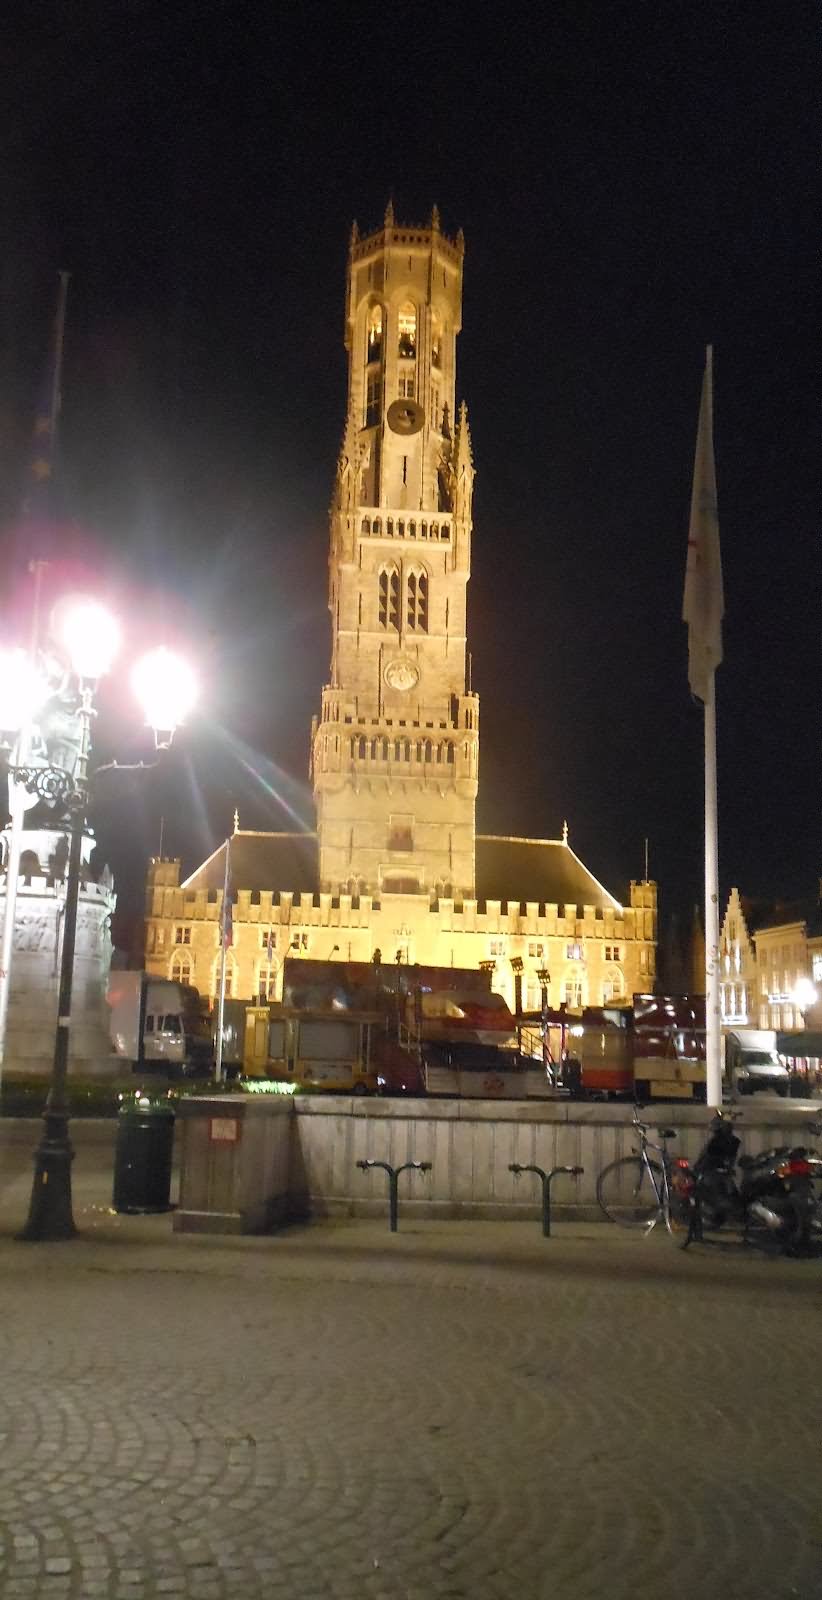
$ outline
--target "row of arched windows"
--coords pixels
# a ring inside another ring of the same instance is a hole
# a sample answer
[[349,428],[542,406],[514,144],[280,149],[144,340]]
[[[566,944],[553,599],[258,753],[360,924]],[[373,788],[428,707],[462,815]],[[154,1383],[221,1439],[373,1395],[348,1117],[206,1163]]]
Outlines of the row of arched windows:
[[382,519],[378,517],[372,518],[364,516],[361,523],[361,533],[367,535],[383,536],[383,531],[387,537],[391,537],[408,538],[416,539],[418,535],[423,539],[450,539],[450,524],[422,521],[419,526],[415,518],[406,523],[404,519],[398,519],[395,524],[394,518],[387,517],[384,529]]
[[[411,568],[406,572],[404,586],[399,568],[392,564],[381,568],[378,575],[378,620],[381,628],[400,632],[403,622],[407,630],[414,632],[427,632],[429,624],[429,579],[424,569]],[[402,592],[404,587],[404,606]]]
[[350,753],[352,758],[388,761],[412,760],[436,764],[454,764],[455,746],[451,740],[442,741],[398,739],[376,738],[369,739],[364,736],[356,736],[350,739]]

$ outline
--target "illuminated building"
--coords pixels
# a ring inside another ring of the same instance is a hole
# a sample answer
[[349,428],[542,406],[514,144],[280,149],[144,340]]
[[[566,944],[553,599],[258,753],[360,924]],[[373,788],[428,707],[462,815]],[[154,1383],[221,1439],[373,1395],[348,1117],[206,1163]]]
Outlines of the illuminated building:
[[[390,205],[382,229],[350,241],[346,300],[347,412],[330,519],[331,672],[311,734],[311,764],[317,820],[316,836],[236,832],[231,847],[235,901],[229,974],[234,996],[280,995],[282,961],[288,954],[369,961],[378,949],[384,961],[477,967],[482,960],[495,962],[495,986],[514,1000],[511,959],[522,959],[522,1002],[530,1009],[540,1005],[539,970],[549,969],[550,1003],[597,1004],[652,987],[655,971],[656,885],[632,882],[629,905],[623,907],[582,864],[564,834],[552,840],[476,835],[475,818],[480,749],[479,700],[467,678],[467,591],[472,562],[474,468],[467,408],[456,400],[456,343],[461,324],[463,239],[444,236],[435,210],[427,228],[397,226]],[[155,861],[148,874],[146,965],[153,972],[183,976],[213,995],[219,966],[219,910],[225,863],[223,846],[181,885],[178,862]]]

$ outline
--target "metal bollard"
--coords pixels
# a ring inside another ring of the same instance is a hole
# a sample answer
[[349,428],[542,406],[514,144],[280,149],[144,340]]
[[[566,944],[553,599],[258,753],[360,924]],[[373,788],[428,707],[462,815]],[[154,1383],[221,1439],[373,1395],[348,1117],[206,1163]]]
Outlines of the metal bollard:
[[385,1162],[373,1160],[358,1160],[355,1165],[364,1171],[370,1168],[381,1168],[387,1172],[389,1180],[389,1206],[390,1228],[392,1233],[397,1231],[398,1206],[398,1178],[403,1171],[412,1169],[424,1172],[431,1169],[432,1163],[427,1161],[410,1161],[396,1168]]
[[550,1205],[550,1187],[552,1179],[559,1173],[572,1175],[576,1177],[583,1175],[585,1169],[575,1166],[557,1166],[548,1173],[537,1165],[523,1165],[515,1163],[509,1165],[508,1170],[517,1176],[524,1172],[535,1172],[541,1180],[542,1186],[542,1229],[544,1237],[549,1237],[551,1232]]

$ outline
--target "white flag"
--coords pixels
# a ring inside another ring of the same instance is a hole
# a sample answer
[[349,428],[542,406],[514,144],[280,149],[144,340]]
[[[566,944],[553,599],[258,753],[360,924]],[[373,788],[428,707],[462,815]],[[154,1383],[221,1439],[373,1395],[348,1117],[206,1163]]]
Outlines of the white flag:
[[688,673],[691,692],[703,702],[707,698],[711,679],[722,658],[722,623],[724,604],[718,521],[713,439],[712,347],[708,345],[702,391],[691,503],[683,610],[683,619],[688,625],[689,666]]

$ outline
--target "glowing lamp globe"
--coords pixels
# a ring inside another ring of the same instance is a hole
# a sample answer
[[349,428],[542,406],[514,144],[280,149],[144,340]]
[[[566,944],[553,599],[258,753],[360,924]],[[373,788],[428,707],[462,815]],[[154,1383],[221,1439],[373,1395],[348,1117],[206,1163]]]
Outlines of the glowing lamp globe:
[[132,687],[145,715],[148,725],[158,732],[172,732],[185,721],[197,700],[197,682],[191,667],[184,659],[163,646],[150,652],[137,663],[132,673]]
[[809,978],[801,977],[796,983],[792,997],[796,1006],[803,1011],[810,1008],[816,1002],[817,994],[815,986]]
[[26,652],[20,648],[0,649],[0,733],[16,734],[36,717],[49,695],[48,684]]
[[79,595],[69,595],[57,603],[52,618],[52,633],[65,652],[73,670],[79,678],[96,680],[108,672],[118,652],[120,643],[120,628],[118,622],[102,604],[92,598]]

